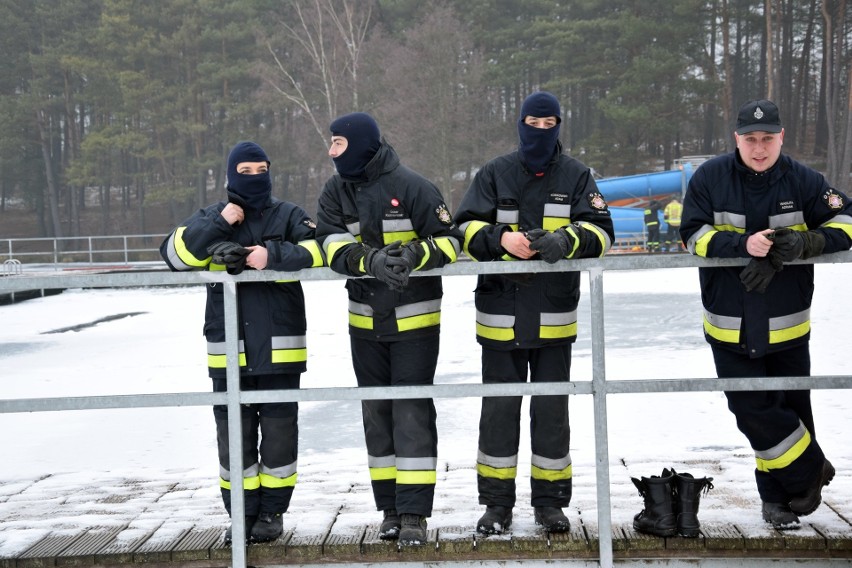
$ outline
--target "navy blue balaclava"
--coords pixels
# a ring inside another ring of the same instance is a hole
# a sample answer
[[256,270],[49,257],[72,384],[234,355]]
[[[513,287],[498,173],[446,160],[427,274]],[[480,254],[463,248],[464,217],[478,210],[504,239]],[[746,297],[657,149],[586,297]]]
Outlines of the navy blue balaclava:
[[365,179],[365,170],[367,165],[377,152],[381,144],[381,136],[378,125],[370,115],[362,112],[355,112],[338,117],[329,125],[332,136],[341,136],[347,139],[347,149],[339,156],[333,159],[335,167],[340,175],[348,178]]
[[264,150],[254,142],[243,141],[237,143],[229,153],[226,176],[226,185],[229,195],[229,200],[245,208],[258,212],[262,211],[269,200],[272,188],[270,172],[253,175],[241,174],[237,172],[237,165],[244,162],[266,162],[268,166],[270,162]]
[[[520,140],[519,149],[522,161],[533,174],[541,174],[547,167],[557,150],[557,143],[559,138],[561,118],[561,112],[559,103],[555,96],[545,91],[539,91],[528,96],[523,102],[518,123],[519,136]],[[557,125],[549,129],[541,129],[525,124],[524,121],[527,116],[531,116],[540,118],[552,116],[557,117]]]

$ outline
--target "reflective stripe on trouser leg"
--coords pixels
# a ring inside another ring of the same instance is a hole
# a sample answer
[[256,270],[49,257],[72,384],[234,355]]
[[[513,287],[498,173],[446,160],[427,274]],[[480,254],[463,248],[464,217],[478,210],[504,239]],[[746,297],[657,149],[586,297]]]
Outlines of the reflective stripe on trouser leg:
[[[431,399],[396,400],[362,401],[362,412],[372,485],[376,505],[379,510],[394,508],[401,513],[409,513],[430,516],[434,498],[435,476],[435,464],[437,460],[437,429],[435,423],[435,408]],[[434,335],[395,342],[380,342],[351,338],[353,365],[359,386],[396,386],[432,384],[438,355],[439,335]]]
[[[243,484],[245,503],[245,515],[254,516],[259,513],[260,503],[259,478],[259,467],[257,459],[258,424],[256,411],[252,408],[242,407],[243,459],[244,468],[243,479]],[[232,478],[229,469],[228,423],[226,407],[216,405],[213,411],[216,419],[218,452],[220,468],[220,487],[224,505],[229,514],[231,510],[231,494]]]
[[[260,490],[261,494],[260,513],[285,513],[288,509],[297,479],[298,435],[298,404],[293,401],[283,403],[265,403],[259,405],[261,439],[259,448],[260,460]],[[283,374],[260,376],[257,381],[257,390],[285,390],[298,389],[300,385],[300,374]]]
[[[798,391],[794,394],[789,391],[725,391],[729,408],[736,418],[738,427],[748,440],[755,453],[757,464],[755,475],[759,493],[763,501],[786,503],[791,496],[805,490],[822,466],[824,454],[809,429],[814,427],[808,391]],[[756,359],[717,347],[711,346],[719,378],[734,377],[805,376],[810,374],[809,348],[806,344]]]
[[[532,396],[530,403],[531,461],[531,505],[537,506],[568,507],[572,494],[572,471],[570,454],[569,395],[557,396]],[[549,382],[566,382],[570,381],[571,344],[548,347],[531,350],[529,358],[532,383]]]

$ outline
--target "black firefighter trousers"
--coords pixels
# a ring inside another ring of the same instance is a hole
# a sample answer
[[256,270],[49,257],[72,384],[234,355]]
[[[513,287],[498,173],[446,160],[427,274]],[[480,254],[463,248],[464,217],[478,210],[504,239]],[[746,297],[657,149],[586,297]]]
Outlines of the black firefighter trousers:
[[[230,475],[227,405],[214,405],[213,410],[216,421],[221,491],[224,505],[230,516],[231,508],[231,483],[236,488],[243,486],[245,498],[245,515],[256,516],[261,513],[284,514],[288,509],[296,481],[298,442],[298,402],[284,403],[244,404],[241,408],[243,456],[243,475]],[[241,377],[241,390],[267,390],[298,389],[300,385],[300,374],[279,374]],[[213,392],[227,392],[226,379],[213,378]]]
[[[809,390],[769,391],[735,391],[725,392],[730,410],[736,417],[738,429],[744,434],[755,451],[763,453],[782,452],[791,442],[791,437],[804,426],[810,436],[810,442],[794,460],[765,471],[755,468],[756,483],[760,497],[765,502],[786,504],[794,497],[809,487],[820,473],[824,459],[823,451],[817,443]],[[809,347],[807,343],[800,346],[752,359],[745,355],[712,345],[712,349],[718,378],[805,376],[810,376],[810,362]]]
[[[435,489],[437,457],[437,434],[435,406],[432,399],[400,399],[396,400],[362,400],[362,413],[372,488],[377,510],[396,510],[401,513],[431,516]],[[383,342],[350,337],[353,365],[359,387],[375,387],[425,385],[433,384],[439,349],[439,334],[392,342]]]
[[[552,396],[532,396],[530,402],[531,466],[531,504],[535,507],[541,506],[564,507],[569,505],[572,493],[571,462],[569,452],[570,443],[569,404],[568,395]],[[480,417],[477,468],[479,503],[488,506],[513,507],[515,503],[522,397],[483,397]],[[506,351],[482,348],[483,384],[526,383],[528,366],[531,382],[570,382],[571,344],[557,346]]]

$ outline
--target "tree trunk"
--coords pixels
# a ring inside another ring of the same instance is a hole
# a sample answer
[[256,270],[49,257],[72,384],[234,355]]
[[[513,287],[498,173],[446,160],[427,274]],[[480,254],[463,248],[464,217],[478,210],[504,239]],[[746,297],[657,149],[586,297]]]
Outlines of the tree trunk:
[[57,238],[62,238],[63,234],[58,204],[58,189],[55,178],[53,165],[51,157],[49,136],[46,129],[44,113],[42,110],[36,110],[35,115],[37,125],[44,164],[47,186],[47,199],[49,207],[52,233],[47,235]]

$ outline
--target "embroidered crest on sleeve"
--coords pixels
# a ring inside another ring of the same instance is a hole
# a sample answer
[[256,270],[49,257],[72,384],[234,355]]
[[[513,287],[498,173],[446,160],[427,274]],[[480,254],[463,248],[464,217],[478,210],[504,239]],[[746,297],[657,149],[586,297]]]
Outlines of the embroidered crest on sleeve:
[[830,188],[825,191],[822,197],[823,200],[831,210],[839,210],[843,208],[845,204],[845,200],[844,195],[840,193],[834,188]]
[[603,196],[598,192],[594,192],[589,194],[587,198],[589,203],[594,209],[601,210],[607,210],[607,204]]
[[452,218],[449,211],[447,207],[444,203],[441,203],[435,210],[438,219],[442,224],[447,225],[452,225]]

